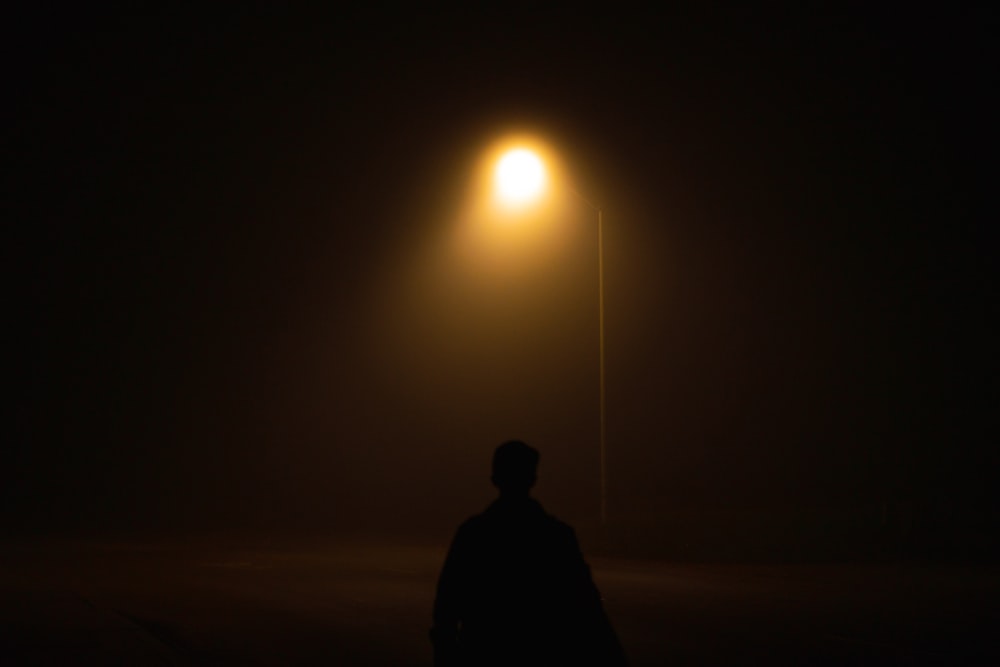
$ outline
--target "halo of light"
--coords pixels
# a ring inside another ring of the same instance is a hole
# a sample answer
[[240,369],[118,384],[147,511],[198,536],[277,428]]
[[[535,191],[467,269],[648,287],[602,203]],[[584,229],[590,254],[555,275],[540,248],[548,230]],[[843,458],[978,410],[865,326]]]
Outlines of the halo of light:
[[501,201],[510,204],[522,204],[531,201],[540,194],[545,184],[545,169],[541,159],[533,152],[524,148],[518,148],[506,152],[497,163],[495,175],[497,194]]

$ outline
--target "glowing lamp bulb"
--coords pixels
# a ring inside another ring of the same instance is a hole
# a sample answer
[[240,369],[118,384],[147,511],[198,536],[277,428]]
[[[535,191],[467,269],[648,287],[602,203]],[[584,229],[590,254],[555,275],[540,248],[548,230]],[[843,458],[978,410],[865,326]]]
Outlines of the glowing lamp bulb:
[[540,194],[545,182],[545,171],[541,159],[534,153],[526,149],[515,149],[505,153],[496,166],[496,184],[499,197],[502,201],[511,204],[519,204],[528,202]]

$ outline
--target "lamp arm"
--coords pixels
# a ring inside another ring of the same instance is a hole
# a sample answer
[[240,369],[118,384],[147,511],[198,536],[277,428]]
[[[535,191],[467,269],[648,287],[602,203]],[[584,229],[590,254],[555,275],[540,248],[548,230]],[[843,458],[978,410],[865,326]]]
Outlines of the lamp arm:
[[570,192],[578,199],[585,204],[594,211],[600,213],[602,209],[601,207],[584,197],[574,188],[568,184],[564,187]]

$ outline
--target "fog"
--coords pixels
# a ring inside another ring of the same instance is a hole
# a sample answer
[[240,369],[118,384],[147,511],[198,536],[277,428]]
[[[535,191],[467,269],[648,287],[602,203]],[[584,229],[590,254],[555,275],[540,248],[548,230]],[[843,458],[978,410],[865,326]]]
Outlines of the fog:
[[944,98],[976,99],[961,79],[943,80],[905,31],[864,20],[854,43],[821,21],[810,44],[792,21],[768,38],[753,26],[705,19],[702,31],[661,26],[667,37],[641,37],[632,23],[617,25],[597,53],[553,24],[537,25],[525,51],[511,63],[489,48],[492,31],[439,31],[435,49],[407,30],[352,32],[289,20],[285,30],[252,18],[230,25],[162,20],[144,32],[125,20],[74,31],[34,16],[28,23],[49,36],[41,43],[17,42],[29,65],[19,77],[10,153],[19,164],[12,220],[15,417],[3,455],[4,519],[14,532],[220,533],[381,534],[444,540],[457,522],[490,502],[489,456],[507,438],[523,438],[543,453],[537,495],[550,511],[596,534],[599,497],[597,240],[592,211],[578,203],[524,222],[524,234],[462,236],[471,176],[484,149],[510,127],[527,127],[552,144],[577,190],[604,209],[609,520],[623,545],[674,552],[694,541],[705,558],[720,554],[726,540],[779,554],[871,555],[881,546],[930,554],[986,553],[996,509],[984,419],[992,376],[984,367],[987,303],[968,135]]

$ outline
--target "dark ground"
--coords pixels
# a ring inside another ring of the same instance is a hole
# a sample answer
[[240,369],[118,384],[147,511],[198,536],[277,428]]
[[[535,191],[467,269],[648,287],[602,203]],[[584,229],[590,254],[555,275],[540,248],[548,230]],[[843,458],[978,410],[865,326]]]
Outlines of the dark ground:
[[[382,665],[429,665],[431,652],[426,636],[436,575],[443,556],[443,547],[346,544],[239,544],[65,541],[4,546],[0,563],[0,661],[4,664],[284,665],[291,664]],[[590,560],[609,612],[634,665],[830,664],[863,665],[984,665],[1000,663],[1000,644],[995,637],[1000,577],[997,567],[917,564],[704,565],[593,556]]]

